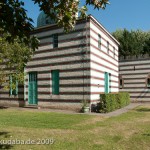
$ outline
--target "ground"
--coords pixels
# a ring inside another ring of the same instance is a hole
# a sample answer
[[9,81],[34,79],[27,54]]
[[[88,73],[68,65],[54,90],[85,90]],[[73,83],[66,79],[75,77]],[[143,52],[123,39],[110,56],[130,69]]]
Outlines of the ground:
[[150,150],[150,106],[148,103],[147,105],[139,106],[133,109],[126,113],[116,116],[89,115],[89,114],[72,114],[42,111],[33,110],[17,109],[19,110],[11,109],[0,109],[0,142],[2,143],[3,141],[7,142],[11,140],[16,140],[29,141],[33,140],[37,142],[47,142],[47,144],[42,144],[15,145],[11,144],[11,145],[5,143],[0,145],[0,149],[7,149],[24,150],[28,149],[33,150],[70,150],[114,150]]

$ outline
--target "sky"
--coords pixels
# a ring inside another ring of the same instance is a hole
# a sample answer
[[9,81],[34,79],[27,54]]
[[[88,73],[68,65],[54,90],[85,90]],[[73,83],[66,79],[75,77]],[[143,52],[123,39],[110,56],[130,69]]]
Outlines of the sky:
[[[126,28],[128,30],[135,30],[139,29],[145,31],[150,31],[150,0],[108,0],[110,1],[110,5],[107,5],[106,9],[104,10],[95,10],[91,7],[89,7],[88,14],[90,14],[94,16],[109,32],[113,32],[117,30],[118,29],[122,29]],[[38,5],[33,5],[35,4],[31,1],[33,0],[23,0],[25,3],[25,8],[28,12],[27,13],[29,17],[33,19],[34,23],[33,25],[36,27],[37,22],[37,18],[40,12]],[[83,1],[84,0],[81,0],[81,5]]]

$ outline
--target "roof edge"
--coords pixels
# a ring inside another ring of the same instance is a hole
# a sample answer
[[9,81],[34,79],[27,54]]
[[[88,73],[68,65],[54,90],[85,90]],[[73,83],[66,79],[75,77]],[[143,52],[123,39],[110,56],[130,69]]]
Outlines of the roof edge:
[[106,28],[95,18],[90,14],[89,17],[101,27],[113,40],[119,45],[120,45],[120,44],[116,38],[112,36],[112,34],[106,30]]

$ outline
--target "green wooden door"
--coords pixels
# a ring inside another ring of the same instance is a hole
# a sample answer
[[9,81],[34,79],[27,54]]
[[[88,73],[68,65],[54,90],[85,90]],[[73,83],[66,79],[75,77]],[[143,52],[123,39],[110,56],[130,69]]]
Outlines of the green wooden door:
[[37,73],[35,72],[31,72],[33,73],[29,73],[29,79],[28,94],[28,103],[31,104],[37,104]]
[[105,85],[104,83],[105,89],[105,93],[109,93],[110,92],[109,83],[109,73],[105,72],[104,78],[105,80]]

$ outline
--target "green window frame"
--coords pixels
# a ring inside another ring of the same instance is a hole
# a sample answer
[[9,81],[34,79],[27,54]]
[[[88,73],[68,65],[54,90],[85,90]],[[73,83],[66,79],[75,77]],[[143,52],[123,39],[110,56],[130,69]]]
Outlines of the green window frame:
[[52,94],[55,95],[59,95],[59,79],[60,81],[59,76],[59,70],[53,70],[51,71],[52,81]]
[[58,48],[58,34],[53,34],[53,48]]
[[18,82],[14,76],[10,75],[9,77],[10,87],[10,95],[18,95]]

